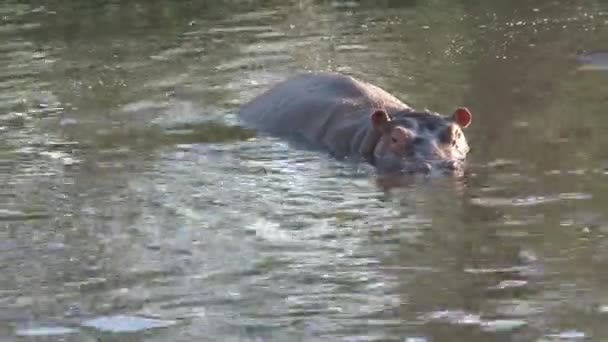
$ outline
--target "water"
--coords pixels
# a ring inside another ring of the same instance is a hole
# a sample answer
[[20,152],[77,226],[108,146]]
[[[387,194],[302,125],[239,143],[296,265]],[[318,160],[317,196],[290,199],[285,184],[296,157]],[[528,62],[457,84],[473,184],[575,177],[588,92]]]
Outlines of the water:
[[[382,1],[377,3],[353,1],[132,1],[31,1],[3,1],[0,13],[0,340],[99,341],[567,341],[606,340],[608,239],[608,157],[607,76],[602,67],[608,29],[608,7],[602,1],[483,1]],[[418,180],[395,189],[383,190],[365,168],[338,162],[319,152],[299,149],[280,139],[262,136],[238,126],[237,107],[275,82],[299,70],[335,70],[378,84],[414,106],[446,112],[466,104],[475,116],[467,135],[472,148],[470,175],[464,179]],[[582,60],[597,67],[581,65],[581,50],[592,57]]]

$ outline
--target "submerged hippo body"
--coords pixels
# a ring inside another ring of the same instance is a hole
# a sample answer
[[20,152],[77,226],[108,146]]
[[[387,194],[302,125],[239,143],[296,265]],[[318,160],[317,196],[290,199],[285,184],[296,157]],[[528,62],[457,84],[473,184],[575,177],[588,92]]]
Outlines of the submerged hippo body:
[[471,121],[471,114],[466,108],[459,108],[449,117],[426,111],[418,112],[381,88],[348,76],[332,73],[305,73],[280,83],[243,106],[240,111],[240,116],[243,121],[254,128],[274,135],[293,136],[326,149],[336,157],[363,160],[376,167],[379,173],[408,172],[428,172],[434,169],[454,171],[460,168],[469,150],[467,142],[461,129],[467,127]]

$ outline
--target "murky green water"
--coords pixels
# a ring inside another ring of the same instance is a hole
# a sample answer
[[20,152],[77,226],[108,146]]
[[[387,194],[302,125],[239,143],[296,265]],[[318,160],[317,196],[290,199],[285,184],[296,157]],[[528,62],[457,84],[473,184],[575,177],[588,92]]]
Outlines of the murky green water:
[[[608,50],[608,5],[601,1],[309,1],[29,1],[2,1],[0,15],[0,341],[551,341],[608,339],[608,100],[608,76],[599,52],[587,67],[579,65],[578,53]],[[334,70],[354,75],[384,87],[415,107],[450,112],[456,105],[468,105],[475,117],[467,136],[472,147],[470,176],[461,181],[445,179],[417,182],[385,193],[368,173],[315,151],[307,151],[238,127],[237,108],[244,102],[285,77],[300,70]]]

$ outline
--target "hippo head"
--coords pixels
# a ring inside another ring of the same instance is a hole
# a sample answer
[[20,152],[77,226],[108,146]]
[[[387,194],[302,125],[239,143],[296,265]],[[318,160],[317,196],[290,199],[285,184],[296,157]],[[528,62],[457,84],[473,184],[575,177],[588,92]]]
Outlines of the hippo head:
[[409,173],[429,173],[438,171],[442,173],[455,174],[462,172],[465,158],[470,149],[462,130],[470,125],[473,116],[467,108],[457,108],[452,115],[446,116],[428,112],[403,112],[397,113],[391,117],[383,110],[377,110],[371,116],[371,125],[379,138],[373,150],[373,163],[380,174],[400,172]]

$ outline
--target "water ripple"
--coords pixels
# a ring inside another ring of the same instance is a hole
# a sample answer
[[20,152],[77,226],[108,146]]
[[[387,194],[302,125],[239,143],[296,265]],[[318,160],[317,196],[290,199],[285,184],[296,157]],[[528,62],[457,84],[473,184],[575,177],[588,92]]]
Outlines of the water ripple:
[[[58,2],[38,7],[16,2],[0,3],[0,136],[0,271],[1,331],[20,338],[103,339],[106,334],[148,334],[158,327],[168,340],[350,340],[391,341],[588,339],[593,323],[605,313],[601,305],[605,238],[604,187],[602,95],[596,75],[578,72],[564,52],[571,44],[592,47],[602,42],[605,14],[586,5],[548,4],[531,10],[515,5],[394,2],[387,6],[353,1],[218,4],[193,2],[125,3],[112,0],[96,6]],[[449,108],[461,101],[479,109],[479,119],[470,132],[474,164],[469,175],[455,182],[416,181],[390,193],[377,187],[368,168],[334,160],[327,155],[238,127],[237,107],[290,74],[304,70],[338,70],[373,81],[418,107]],[[588,57],[591,64],[602,65],[602,54]]]
[[511,206],[515,207],[522,206],[526,207],[529,206],[534,206],[572,200],[587,200],[592,199],[592,195],[588,193],[564,193],[551,196],[550,195],[542,196],[531,196],[520,198],[508,198],[486,197],[480,197],[472,199],[470,203],[477,205],[490,207]]

